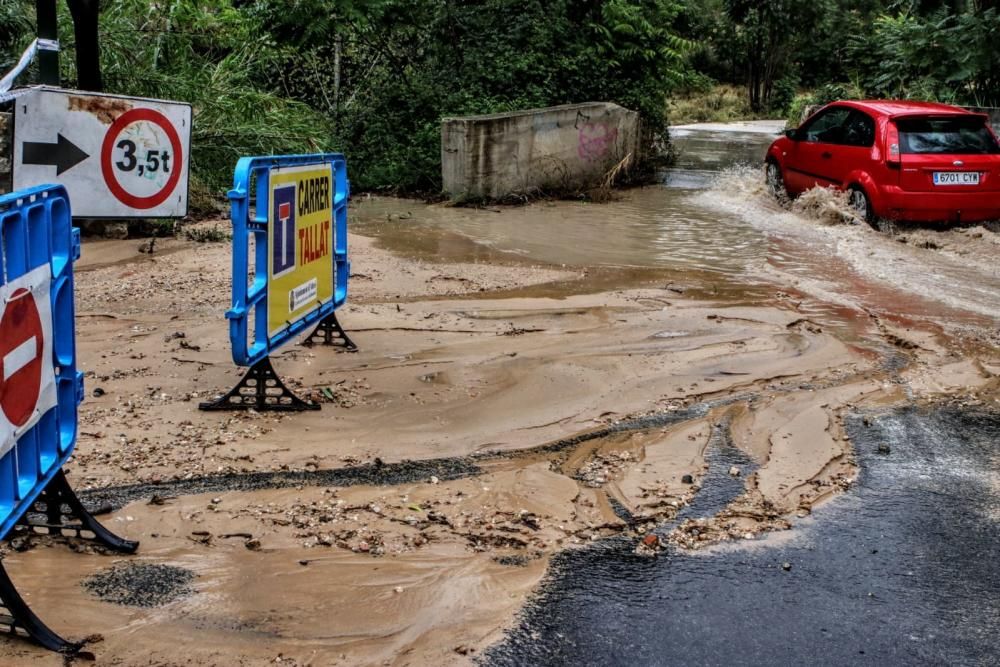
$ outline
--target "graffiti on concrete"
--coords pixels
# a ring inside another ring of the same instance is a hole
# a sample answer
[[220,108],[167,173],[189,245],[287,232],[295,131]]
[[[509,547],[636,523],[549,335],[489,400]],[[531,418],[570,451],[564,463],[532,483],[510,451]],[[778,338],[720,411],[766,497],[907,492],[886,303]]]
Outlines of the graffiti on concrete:
[[614,146],[618,137],[618,127],[606,123],[587,123],[579,125],[578,146],[578,153],[580,158],[585,161],[592,162],[604,159],[608,153]]

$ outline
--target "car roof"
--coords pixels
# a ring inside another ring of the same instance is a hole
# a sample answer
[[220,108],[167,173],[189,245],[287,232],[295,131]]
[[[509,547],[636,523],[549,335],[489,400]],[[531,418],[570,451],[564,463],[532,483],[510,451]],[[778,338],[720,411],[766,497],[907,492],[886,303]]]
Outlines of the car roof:
[[957,106],[930,102],[881,100],[851,100],[832,103],[839,106],[846,106],[891,117],[909,115],[931,114],[938,115],[982,115]]

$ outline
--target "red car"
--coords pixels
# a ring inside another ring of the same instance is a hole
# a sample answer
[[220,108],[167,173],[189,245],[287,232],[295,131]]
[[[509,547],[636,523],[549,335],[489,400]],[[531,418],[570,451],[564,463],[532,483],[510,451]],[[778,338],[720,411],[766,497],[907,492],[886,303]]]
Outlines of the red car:
[[985,116],[953,106],[932,103],[885,101],[841,101],[824,106],[796,129],[787,131],[771,145],[764,162],[768,187],[774,194],[795,196],[818,185],[850,191],[850,201],[860,219],[874,225],[879,218],[898,220],[971,222],[1000,219],[1000,145]]

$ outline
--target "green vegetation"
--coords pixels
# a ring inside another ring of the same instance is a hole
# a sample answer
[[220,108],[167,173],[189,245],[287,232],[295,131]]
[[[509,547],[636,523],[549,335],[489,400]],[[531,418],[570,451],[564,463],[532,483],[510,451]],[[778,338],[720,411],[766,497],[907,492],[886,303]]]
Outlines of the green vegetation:
[[[244,155],[337,150],[349,155],[355,188],[434,194],[440,189],[440,118],[594,100],[613,101],[641,112],[651,146],[665,138],[667,122],[786,116],[796,119],[805,106],[838,98],[866,96],[932,99],[971,105],[1000,105],[1000,53],[991,42],[1000,31],[999,0],[473,0],[162,0],[105,0],[100,3],[100,62],[106,91],[188,101],[195,108],[192,199],[197,209],[211,210],[216,196],[228,187],[235,159]],[[0,0],[0,68],[10,68],[34,35],[34,0]],[[76,85],[73,26],[68,3],[79,9],[82,0],[59,0],[62,79],[66,86]]]
[[[340,150],[349,156],[355,188],[432,193],[440,189],[440,119],[445,116],[495,112],[589,100],[612,101],[643,112],[651,143],[666,131],[663,110],[669,93],[685,78],[684,50],[690,45],[672,30],[682,4],[674,0],[530,1],[496,0],[296,0],[167,0],[155,3],[138,0],[106,0],[100,4],[101,61],[106,91],[188,101],[194,106],[193,167],[195,194],[226,189],[237,157],[244,155]],[[0,66],[12,64],[34,34],[32,0],[0,0]],[[64,5],[60,21],[64,85],[74,86],[72,21]]]
[[743,87],[748,116],[767,114],[797,121],[804,107],[837,99],[867,97],[930,100],[977,106],[1000,106],[1000,53],[990,41],[1000,32],[1000,1],[988,0],[688,0],[677,25],[680,34],[696,45],[687,57],[691,67],[712,81]]

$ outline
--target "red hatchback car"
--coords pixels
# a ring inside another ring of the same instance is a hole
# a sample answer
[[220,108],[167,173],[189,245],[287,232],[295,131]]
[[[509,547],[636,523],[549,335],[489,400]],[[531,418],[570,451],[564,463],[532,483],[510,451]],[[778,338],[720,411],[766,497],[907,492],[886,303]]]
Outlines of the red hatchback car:
[[795,196],[817,185],[850,191],[850,201],[860,218],[873,225],[879,218],[915,221],[979,221],[1000,219],[1000,145],[985,116],[944,104],[888,101],[841,101],[824,106],[796,129],[787,131],[770,146],[765,161],[767,184],[773,194]]

